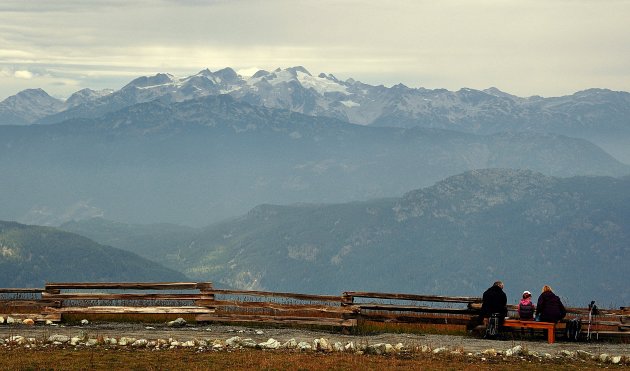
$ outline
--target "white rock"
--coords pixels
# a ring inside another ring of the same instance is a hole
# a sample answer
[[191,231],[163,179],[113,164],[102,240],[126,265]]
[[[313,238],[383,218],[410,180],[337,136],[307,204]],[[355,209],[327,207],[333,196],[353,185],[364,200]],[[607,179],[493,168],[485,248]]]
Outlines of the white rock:
[[576,354],[575,352],[570,351],[566,350],[562,350],[560,353],[561,356],[568,358],[575,358]]
[[54,334],[50,336],[49,337],[47,341],[52,343],[53,342],[67,343],[70,339],[71,338],[65,335],[55,334]]
[[594,357],[595,355],[592,353],[582,350],[577,350],[576,353],[577,356],[584,359],[590,359]]
[[611,363],[615,364],[619,364],[621,361],[622,357],[620,356],[615,356],[611,358]]
[[259,348],[264,349],[279,349],[281,345],[280,342],[272,338],[271,338],[266,341],[267,342],[259,343],[258,346]]
[[421,352],[426,353],[431,351],[431,348],[430,347],[426,345],[422,345],[421,348]]
[[610,361],[610,355],[605,353],[599,355],[599,359],[600,361],[605,363]]
[[179,346],[180,346],[180,342],[175,340],[174,340],[170,342],[170,347],[173,348]]
[[91,338],[86,341],[86,346],[94,346],[98,344],[98,340],[93,338]]
[[70,339],[70,345],[75,346],[80,343],[81,339],[81,338],[75,336]]
[[146,325],[145,330],[153,330],[156,328],[151,326],[147,326]]
[[321,338],[319,339],[314,339],[312,348],[317,351],[329,352],[332,351],[332,347],[329,341],[325,338]]
[[484,355],[496,356],[498,353],[495,349],[491,348],[489,349],[487,349],[481,352]]
[[208,342],[204,340],[198,340],[197,342],[199,346],[203,347],[207,347],[208,346]]
[[505,353],[506,356],[517,356],[521,355],[523,351],[522,346],[518,345],[514,347],[506,350]]
[[189,340],[189,341],[184,342],[180,345],[183,347],[193,347],[195,346],[195,342],[193,340]]
[[365,353],[370,354],[382,355],[385,351],[385,343],[378,343],[376,344],[372,344],[368,345],[365,349]]
[[0,317],[0,324],[4,324],[5,322],[5,318],[1,316]]
[[402,343],[398,343],[394,346],[396,350],[397,351],[399,352],[404,349],[404,345]]
[[84,326],[89,325],[89,321],[86,319],[82,319],[80,322],[81,325]]
[[255,348],[259,345],[254,340],[250,338],[248,338],[241,340],[239,343],[240,346],[247,348]]
[[343,344],[340,342],[335,342],[333,345],[333,351],[338,352],[343,352],[344,350]]
[[122,346],[126,346],[132,344],[136,341],[136,339],[132,337],[121,337],[118,342],[118,345]]
[[254,332],[258,335],[262,335],[265,333],[261,330],[258,330]]
[[311,350],[312,348],[310,344],[306,342],[302,341],[300,342],[299,342],[297,346],[300,351],[302,351]]
[[5,321],[7,325],[8,324],[14,324],[16,322],[14,318],[9,316],[8,316]]
[[144,339],[139,339],[135,341],[130,345],[133,347],[146,347],[148,343],[148,340]]
[[345,351],[350,352],[354,352],[356,349],[355,345],[353,341],[349,341],[344,347]]
[[46,320],[45,323],[45,325],[52,325],[54,324],[53,321],[49,320]]
[[235,336],[230,338],[225,341],[225,344],[230,347],[235,347],[239,346],[242,339],[238,336]]
[[170,327],[183,327],[186,325],[186,321],[182,318],[180,317],[175,320],[168,322],[167,321],[167,326]]
[[385,345],[385,354],[391,354],[396,352],[396,351],[395,347],[388,343],[386,344]]
[[282,348],[289,349],[293,349],[297,348],[297,341],[293,338],[291,338],[283,344],[282,343]]
[[440,347],[435,349],[431,352],[435,354],[441,353],[447,351],[447,348],[445,347]]

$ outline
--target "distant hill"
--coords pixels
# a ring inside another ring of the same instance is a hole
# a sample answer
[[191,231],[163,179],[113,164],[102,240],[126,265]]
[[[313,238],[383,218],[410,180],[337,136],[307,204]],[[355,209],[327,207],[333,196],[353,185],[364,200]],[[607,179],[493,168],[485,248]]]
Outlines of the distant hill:
[[174,103],[156,101],[138,104],[94,119],[77,119],[50,125],[0,126],[0,205],[0,219],[40,225],[58,225],[64,222],[100,216],[110,219],[135,223],[163,222],[201,226],[246,212],[257,204],[268,203],[284,204],[296,202],[343,202],[399,195],[411,189],[429,185],[448,176],[478,168],[501,167],[528,169],[556,176],[591,175],[622,175],[630,173],[630,166],[621,163],[588,141],[544,133],[503,133],[480,135],[437,129],[375,127],[356,125],[326,117],[315,117],[289,111],[254,106],[220,94]]
[[97,243],[84,237],[53,228],[25,225],[13,222],[0,221],[0,287],[42,287],[46,282],[89,281],[101,282],[108,281],[177,281],[188,280],[183,274],[143,258],[133,253]]
[[[503,279],[512,304],[525,289],[537,293],[545,283],[550,285],[571,305],[584,305],[593,300],[605,305],[627,305],[630,301],[630,288],[627,284],[630,249],[630,178],[589,177],[555,178],[532,172],[503,169],[471,171],[451,177],[432,186],[407,193],[403,197],[341,204],[280,206],[260,205],[241,218],[193,231],[187,239],[156,246],[155,259],[198,280],[209,280],[221,285],[241,288],[338,294],[345,290],[365,290],[460,295],[480,294],[496,279]],[[96,222],[84,231],[88,234],[104,236]],[[138,252],[150,245],[139,242]],[[82,223],[76,223],[72,228],[79,232]]]

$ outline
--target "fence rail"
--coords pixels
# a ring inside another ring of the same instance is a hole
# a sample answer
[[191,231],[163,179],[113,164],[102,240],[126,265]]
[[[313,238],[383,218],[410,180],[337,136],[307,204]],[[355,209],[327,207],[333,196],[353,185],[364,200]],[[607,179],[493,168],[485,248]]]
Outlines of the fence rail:
[[[338,296],[247,290],[215,289],[210,282],[55,282],[46,284],[44,288],[0,288],[0,315],[12,315],[18,318],[31,318],[41,321],[49,320],[60,321],[64,315],[74,314],[91,315],[113,314],[120,315],[192,315],[196,321],[210,322],[251,323],[328,326],[345,328],[354,327],[361,322],[408,324],[456,325],[470,328],[479,323],[481,297],[424,295],[414,294],[347,291]],[[628,306],[617,309],[599,309],[598,315],[591,320],[591,331],[622,336],[630,338],[630,312]],[[584,317],[589,314],[589,308],[567,308],[569,318]],[[516,311],[516,306],[511,305],[507,308],[513,315]]]

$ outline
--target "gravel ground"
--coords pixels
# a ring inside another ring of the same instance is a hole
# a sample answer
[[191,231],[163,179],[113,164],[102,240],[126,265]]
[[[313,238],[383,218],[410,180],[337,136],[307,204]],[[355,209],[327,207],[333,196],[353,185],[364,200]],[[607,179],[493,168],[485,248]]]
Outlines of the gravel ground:
[[478,352],[487,349],[506,350],[520,344],[524,349],[541,353],[555,354],[563,350],[573,351],[582,350],[596,354],[604,353],[630,357],[630,344],[598,340],[576,343],[560,341],[553,344],[546,343],[546,335],[541,334],[535,338],[520,339],[520,336],[505,335],[506,340],[487,340],[470,336],[434,335],[384,333],[365,335],[346,335],[336,332],[316,331],[286,328],[258,328],[218,325],[194,326],[188,325],[182,328],[171,328],[161,324],[98,323],[84,326],[50,326],[0,325],[0,337],[5,339],[14,335],[35,338],[39,340],[46,339],[53,334],[96,338],[100,336],[119,338],[123,336],[153,340],[160,338],[165,339],[173,338],[179,341],[186,341],[196,339],[227,339],[231,337],[251,338],[259,343],[274,338],[282,343],[292,338],[298,342],[303,341],[312,343],[314,339],[325,338],[332,342],[346,343],[352,341],[359,344],[389,343],[393,345],[400,343],[407,347],[427,345],[432,348],[445,347],[450,350],[461,350],[465,352]]

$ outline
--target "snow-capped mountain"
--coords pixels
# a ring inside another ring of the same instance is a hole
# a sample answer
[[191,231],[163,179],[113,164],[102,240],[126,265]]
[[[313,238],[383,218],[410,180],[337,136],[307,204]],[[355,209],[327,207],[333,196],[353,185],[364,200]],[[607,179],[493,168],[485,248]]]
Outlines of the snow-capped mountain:
[[[612,124],[628,130],[630,126],[630,93],[599,89],[591,89],[568,96],[553,98],[532,97],[522,98],[503,92],[496,88],[481,90],[463,88],[455,92],[442,89],[409,88],[401,83],[392,87],[374,86],[351,79],[343,81],[330,74],[313,75],[302,66],[270,71],[261,70],[250,77],[239,76],[231,67],[214,72],[207,69],[189,77],[177,77],[164,73],[136,78],[119,90],[98,92],[87,89],[75,93],[65,103],[47,96],[54,104],[33,100],[26,101],[21,106],[35,108],[33,116],[41,118],[40,123],[53,123],[76,117],[93,118],[129,106],[158,99],[170,102],[180,102],[210,95],[229,94],[235,98],[255,105],[289,110],[309,115],[332,117],[360,125],[439,128],[486,134],[502,131],[523,130],[547,131],[569,134],[574,128],[601,130]],[[0,103],[5,107],[18,97],[34,95],[32,90],[27,90]],[[600,115],[607,115],[607,120],[600,120]],[[6,116],[1,122],[11,123]],[[38,89],[39,95],[46,94]]]
[[110,94],[115,91],[111,89],[106,89],[98,91],[93,90],[88,88],[85,88],[74,93],[66,100],[65,104],[65,108],[69,108],[78,106],[85,103],[101,98]]
[[64,105],[63,101],[52,97],[41,89],[27,89],[7,98],[0,103],[0,125],[5,124],[24,125],[29,124],[43,117],[56,113],[63,109]]
[[[189,77],[178,77],[164,73],[136,78],[118,91],[93,93],[82,89],[63,104],[57,100],[49,104],[35,100],[21,106],[33,108],[28,116],[22,111],[3,109],[0,113],[0,123],[54,123],[73,118],[93,118],[136,104],[160,99],[165,102],[181,102],[211,95],[228,94],[237,99],[254,105],[288,110],[309,115],[330,117],[356,124],[378,126],[438,128],[480,134],[489,134],[508,131],[530,131],[554,133],[592,140],[610,150],[630,160],[630,153],[624,150],[630,134],[630,93],[591,88],[568,96],[549,98],[536,96],[525,98],[515,96],[495,88],[480,90],[465,88],[458,90],[411,88],[401,84],[390,87],[369,85],[353,79],[341,80],[330,74],[313,75],[302,66],[270,71],[261,70],[250,77],[239,76],[231,67],[213,72],[207,69]],[[12,97],[0,103],[0,108],[9,105]]]

